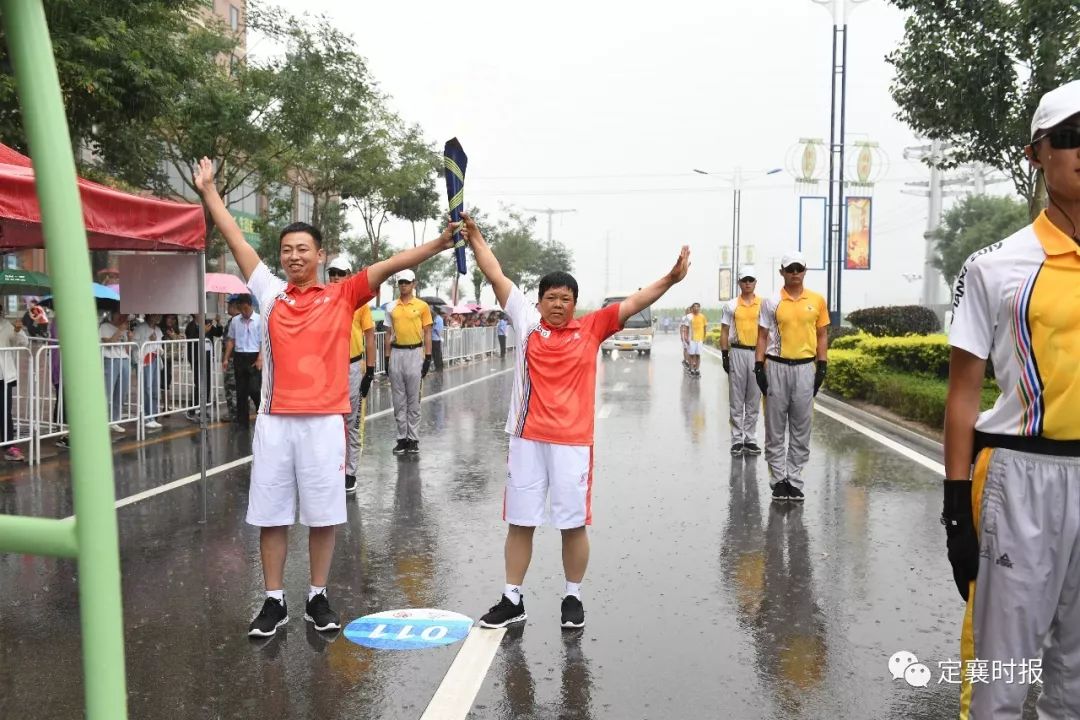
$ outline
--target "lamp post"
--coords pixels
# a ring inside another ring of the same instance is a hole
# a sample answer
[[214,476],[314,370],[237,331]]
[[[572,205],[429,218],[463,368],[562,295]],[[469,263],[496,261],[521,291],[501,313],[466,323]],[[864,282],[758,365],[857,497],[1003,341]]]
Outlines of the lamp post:
[[[730,297],[735,297],[738,292],[738,281],[735,270],[739,263],[739,255],[741,236],[741,196],[744,171],[740,165],[732,171],[727,173],[719,172],[712,172],[694,168],[693,172],[703,175],[721,177],[731,184],[733,191],[732,257],[732,275],[730,281]],[[759,171],[752,171],[750,175],[770,175],[782,172],[782,168],[774,168],[769,170]]]
[[829,200],[827,206],[827,227],[828,233],[826,250],[827,298],[831,321],[835,327],[839,325],[841,317],[841,292],[842,272],[840,251],[842,239],[844,191],[844,157],[846,93],[847,41],[847,15],[856,6],[868,0],[810,0],[831,10],[833,18],[831,84],[830,152],[829,175]]

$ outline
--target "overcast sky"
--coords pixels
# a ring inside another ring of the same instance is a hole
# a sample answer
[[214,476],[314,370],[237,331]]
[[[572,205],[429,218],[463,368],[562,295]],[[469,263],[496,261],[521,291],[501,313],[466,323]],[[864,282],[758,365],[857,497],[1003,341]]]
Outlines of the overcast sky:
[[[341,3],[336,0],[286,0],[290,11],[324,13],[354,36],[373,73],[404,120],[419,123],[438,145],[457,135],[469,156],[465,203],[494,214],[500,207],[574,209],[554,218],[553,235],[571,248],[583,303],[596,306],[606,291],[630,290],[653,281],[671,266],[682,243],[691,246],[691,274],[658,305],[717,304],[720,245],[730,242],[732,193],[724,179],[693,174],[693,167],[725,174],[742,165],[747,175],[742,204],[742,244],[754,244],[760,293],[772,292],[778,256],[797,246],[798,198],[791,173],[754,178],[754,172],[784,166],[801,137],[828,138],[832,14],[808,0],[732,0],[641,4],[552,0],[546,3],[468,2]],[[869,0],[850,16],[847,140],[876,140],[889,162],[874,191],[872,271],[845,271],[843,302],[845,312],[869,305],[916,302],[921,274],[928,200],[899,192],[905,181],[927,179],[927,169],[903,158],[903,149],[919,142],[895,117],[896,108],[887,91],[893,72],[883,59],[903,37],[903,15],[882,0]],[[389,231],[398,244],[412,240],[407,225],[394,224]],[[825,294],[824,273],[809,273],[807,285]],[[547,216],[540,216],[537,230],[546,236]]]

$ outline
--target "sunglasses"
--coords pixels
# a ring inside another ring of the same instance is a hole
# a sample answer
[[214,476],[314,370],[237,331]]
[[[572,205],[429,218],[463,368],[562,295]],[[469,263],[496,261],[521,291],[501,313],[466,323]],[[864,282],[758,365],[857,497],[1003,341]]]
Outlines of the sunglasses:
[[407,280],[399,280],[398,283],[400,285],[404,285],[411,284],[415,281]]
[[1049,138],[1050,146],[1054,149],[1063,150],[1080,148],[1080,125],[1068,125],[1057,127],[1037,137],[1032,142],[1033,146],[1045,138]]
[[748,276],[744,277],[739,280],[740,282],[745,283],[755,282],[756,278]]
[[797,274],[805,272],[806,268],[803,264],[794,263],[784,268],[783,267],[784,272],[791,274]]
[[327,274],[331,277],[343,277],[348,276],[346,272],[338,270],[330,270]]

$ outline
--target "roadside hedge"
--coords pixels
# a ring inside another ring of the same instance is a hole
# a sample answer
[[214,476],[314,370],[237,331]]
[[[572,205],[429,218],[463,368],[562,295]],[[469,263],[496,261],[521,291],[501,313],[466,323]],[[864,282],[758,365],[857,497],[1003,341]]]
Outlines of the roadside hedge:
[[941,328],[936,315],[931,309],[922,306],[913,305],[909,306],[895,306],[864,308],[846,315],[846,320],[859,329],[867,333],[878,337],[914,335],[922,335],[939,332]]
[[907,373],[924,374],[939,378],[948,378],[950,350],[946,334],[936,334],[932,335],[897,337],[867,337],[856,348],[878,359],[882,365],[891,370]]

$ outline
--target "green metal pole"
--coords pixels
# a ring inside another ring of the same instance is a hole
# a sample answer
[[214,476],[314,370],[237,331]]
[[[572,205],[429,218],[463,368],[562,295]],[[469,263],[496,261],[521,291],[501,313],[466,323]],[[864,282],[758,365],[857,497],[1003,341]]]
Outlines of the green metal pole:
[[120,720],[127,719],[120,570],[112,458],[105,402],[104,381],[97,334],[89,254],[69,134],[43,6],[40,0],[0,0],[7,40],[35,173],[63,358],[63,386],[80,389],[80,401],[67,406],[71,434],[71,462],[79,560],[79,588],[87,719],[92,720]]
[[0,552],[7,552],[64,557],[77,557],[78,551],[74,518],[64,520],[5,515],[0,517]]

